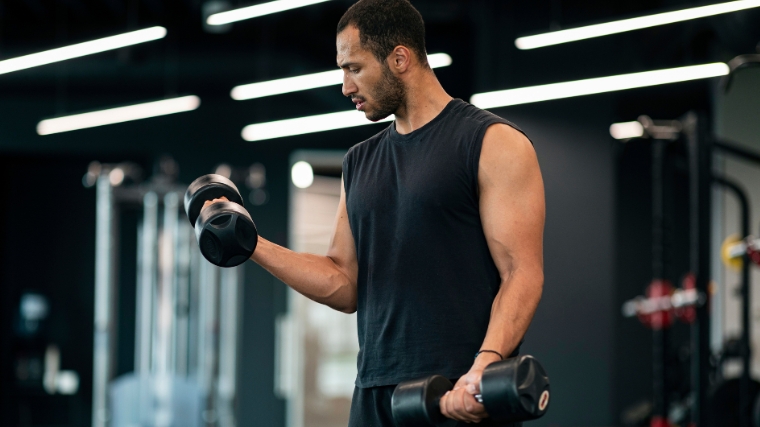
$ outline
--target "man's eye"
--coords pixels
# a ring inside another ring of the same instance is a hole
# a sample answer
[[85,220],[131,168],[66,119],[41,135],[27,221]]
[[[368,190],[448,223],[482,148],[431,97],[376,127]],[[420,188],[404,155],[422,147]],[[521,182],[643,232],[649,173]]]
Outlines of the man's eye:
[[357,74],[359,71],[358,67],[357,69],[349,69],[350,72],[354,74]]

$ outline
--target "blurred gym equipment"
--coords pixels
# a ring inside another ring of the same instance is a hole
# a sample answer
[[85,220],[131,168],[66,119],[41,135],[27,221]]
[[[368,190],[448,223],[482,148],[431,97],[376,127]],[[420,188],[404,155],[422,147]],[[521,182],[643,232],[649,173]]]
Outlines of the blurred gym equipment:
[[[627,317],[637,316],[642,323],[654,330],[653,403],[648,417],[650,427],[660,427],[690,419],[694,425],[751,427],[755,402],[760,391],[760,384],[751,378],[750,267],[756,241],[750,234],[750,212],[746,192],[733,180],[712,174],[712,153],[717,152],[760,163],[760,155],[712,136],[701,116],[691,113],[676,121],[655,121],[643,115],[638,120],[643,130],[642,137],[651,139],[652,154],[653,250],[653,279],[646,291],[646,296],[633,299],[623,304],[623,314]],[[724,350],[717,363],[711,365],[710,360],[715,358],[708,344],[709,319],[708,306],[710,267],[710,235],[711,185],[720,186],[736,196],[740,207],[741,237],[730,237],[724,242],[721,257],[726,266],[741,269],[741,339],[731,341],[735,351]],[[691,271],[685,273],[682,288],[677,290],[665,278],[666,262],[664,253],[667,237],[663,219],[669,214],[664,207],[664,187],[668,177],[664,175],[664,155],[667,144],[681,144],[686,154],[686,167],[689,178],[689,213]],[[678,385],[668,381],[665,368],[669,357],[670,338],[668,332],[676,317],[691,325],[691,348],[689,356],[691,365],[690,392],[676,401],[670,401]],[[739,378],[724,379],[721,374],[723,363],[730,358],[741,359],[742,369]],[[732,60],[732,74],[756,59],[756,55],[743,55]],[[672,420],[673,407],[679,406],[688,407],[688,418],[681,409],[681,420]],[[730,75],[724,83],[724,89],[729,87]]]
[[[140,183],[136,168],[127,164],[92,164],[84,183],[93,182],[97,193],[95,314],[93,390],[93,427],[121,427],[140,425],[175,427],[209,426],[230,427],[236,425],[235,415],[238,327],[240,316],[240,288],[243,272],[242,268],[220,269],[202,260],[193,239],[193,230],[183,218],[181,199],[186,187],[175,182],[178,167],[171,158],[163,158],[158,166],[159,172],[148,181]],[[136,309],[134,342],[118,340],[117,330],[131,325],[118,325],[118,306],[114,300],[119,291],[117,258],[120,250],[120,239],[128,233],[137,233]],[[134,371],[114,378],[117,347],[134,345]],[[142,218],[135,229],[120,227],[120,213],[128,207],[142,209]]]

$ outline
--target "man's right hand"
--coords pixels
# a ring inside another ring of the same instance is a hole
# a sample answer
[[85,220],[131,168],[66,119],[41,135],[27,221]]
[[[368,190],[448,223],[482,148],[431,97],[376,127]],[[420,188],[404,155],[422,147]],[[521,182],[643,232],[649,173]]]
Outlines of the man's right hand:
[[212,199],[214,200],[209,200],[205,201],[202,208],[201,207],[201,211],[211,205],[215,203],[229,201],[225,196],[221,196],[223,197]]

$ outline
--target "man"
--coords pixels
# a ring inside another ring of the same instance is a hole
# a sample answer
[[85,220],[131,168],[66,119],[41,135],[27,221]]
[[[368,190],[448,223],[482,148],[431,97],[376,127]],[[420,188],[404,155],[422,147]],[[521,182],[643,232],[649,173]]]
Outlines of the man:
[[479,422],[488,416],[475,398],[483,368],[516,352],[541,297],[543,282],[542,237],[545,211],[542,179],[533,146],[522,132],[505,120],[447,95],[426,61],[423,18],[407,0],[360,0],[343,15],[337,31],[337,64],[344,71],[343,92],[369,120],[377,121],[394,113],[395,121],[382,132],[353,147],[344,158],[343,185],[333,236],[326,256],[296,253],[260,238],[252,259],[301,294],[342,312],[358,314],[360,351],[349,426],[393,426],[390,401],[396,383],[437,373],[457,380],[454,389],[441,399],[443,415],[464,422]]

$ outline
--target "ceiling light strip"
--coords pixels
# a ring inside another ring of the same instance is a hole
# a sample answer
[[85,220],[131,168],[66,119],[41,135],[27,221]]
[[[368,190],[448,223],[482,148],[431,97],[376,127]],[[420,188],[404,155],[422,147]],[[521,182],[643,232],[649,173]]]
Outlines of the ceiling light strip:
[[311,5],[325,2],[330,0],[278,0],[259,4],[251,6],[213,14],[208,17],[206,21],[207,25],[223,25],[244,20]]
[[140,30],[81,43],[0,61],[0,74],[3,74],[84,56],[155,40],[165,37],[167,30],[163,27],[154,27]]
[[729,68],[724,62],[707,64],[619,75],[520,88],[476,94],[472,96],[470,103],[481,108],[493,108],[587,95],[687,81],[722,76],[729,73]]
[[247,141],[258,141],[325,131],[337,129],[354,127],[384,122],[388,122],[394,120],[394,116],[390,116],[377,122],[367,120],[364,113],[359,111],[347,111],[342,112],[303,117],[248,125],[242,130],[242,137]]
[[[238,100],[245,100],[318,88],[335,85],[342,84],[343,80],[343,70],[332,70],[329,71],[280,79],[237,86],[233,88],[230,94],[233,99]],[[451,65],[452,59],[448,54],[442,53],[428,55],[428,62],[432,68],[445,67]]]
[[673,23],[733,12],[760,7],[760,0],[740,0],[730,2],[691,8],[621,20],[569,29],[550,32],[536,35],[517,38],[515,44],[519,49],[526,50],[614,34]]
[[234,100],[245,100],[300,91],[339,84],[342,82],[343,74],[343,70],[332,70],[330,71],[322,72],[292,77],[237,86],[231,90],[230,95]]
[[124,122],[177,113],[195,110],[200,106],[200,98],[193,95],[175,98],[91,112],[43,120],[37,126],[37,134],[45,135]]

